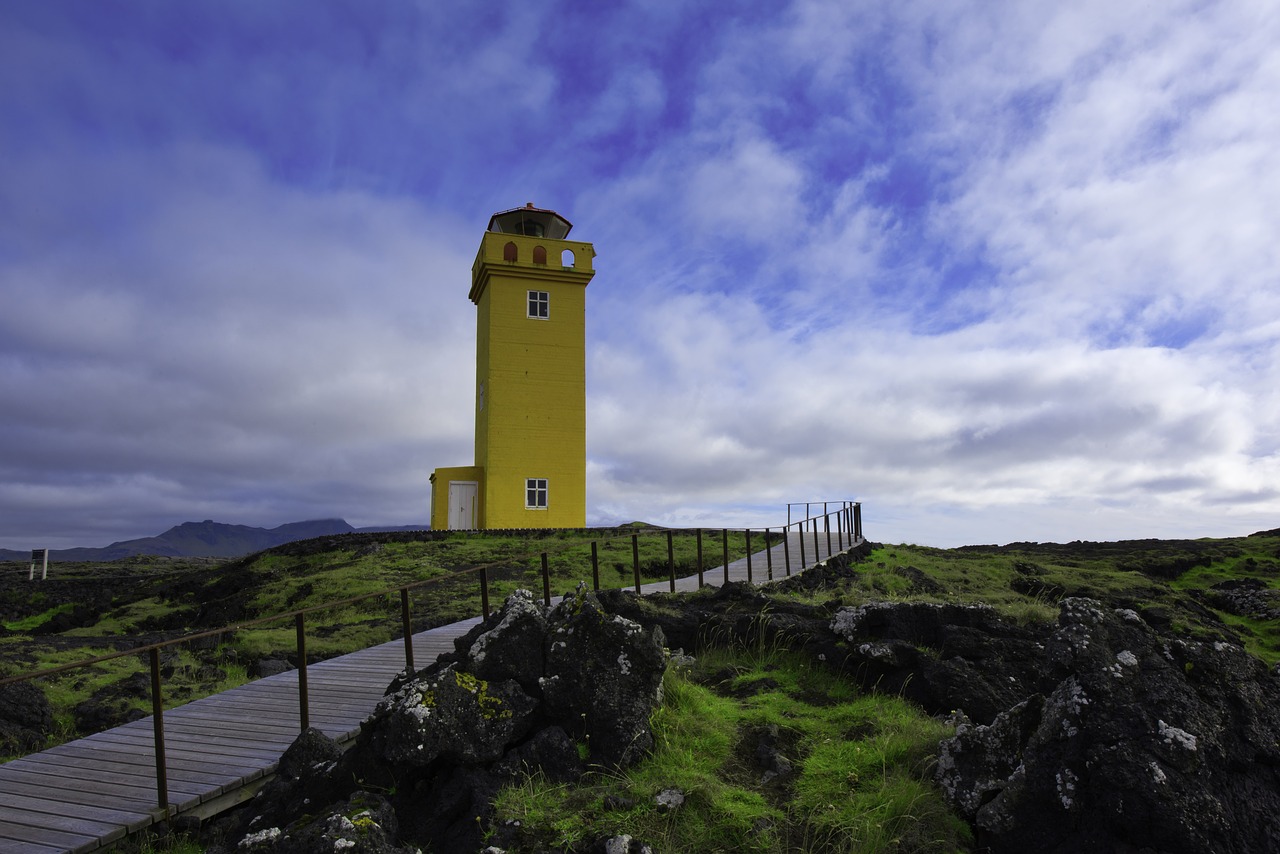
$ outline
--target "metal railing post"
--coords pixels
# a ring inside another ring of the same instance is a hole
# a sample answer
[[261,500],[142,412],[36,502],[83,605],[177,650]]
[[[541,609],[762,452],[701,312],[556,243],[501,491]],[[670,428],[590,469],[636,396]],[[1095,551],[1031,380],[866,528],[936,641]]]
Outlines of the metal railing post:
[[298,677],[299,705],[301,730],[305,731],[309,726],[309,705],[304,617],[303,613],[296,613],[295,618],[298,663],[297,667]]
[[697,559],[696,557],[697,567],[698,586],[700,590],[704,584],[703,542],[702,536],[703,532],[700,527],[696,531]]
[[773,580],[772,554],[771,553],[770,539],[771,529],[766,527],[764,536],[765,540],[765,550],[767,566],[767,577],[769,581]]
[[591,561],[592,567],[593,589],[598,592],[600,588],[599,571],[597,543],[594,539],[591,543]]
[[632,544],[633,562],[634,588],[637,595],[641,594],[641,583],[640,566],[638,550],[638,534],[632,534],[631,539]]
[[783,531],[784,558],[785,570],[788,577],[791,575],[791,566],[789,548],[789,526]]
[[813,546],[814,558],[815,564],[821,561],[818,534],[818,527],[816,523],[816,519],[814,519],[812,524]]
[[751,533],[748,527],[745,531],[745,542],[747,570],[747,580],[749,584],[753,583],[751,544]]
[[824,516],[824,526],[826,538],[828,559],[832,554],[832,546],[830,518],[830,514],[827,512]]
[[864,539],[863,535],[861,515],[861,507],[860,502],[855,502],[853,507],[855,535],[859,542]]
[[727,529],[722,529],[723,568],[723,580],[726,585],[729,581],[729,561],[728,557],[729,553],[728,538],[728,534]]
[[162,699],[158,648],[153,647],[149,650],[152,702],[153,730],[153,739],[158,807],[167,813],[169,807],[167,791],[167,770],[163,718],[163,697]]
[[674,593],[676,589],[676,583],[674,559],[673,548],[673,531],[667,530],[667,551],[670,592]]
[[805,554],[804,536],[805,537],[804,523],[800,522],[797,526],[798,530],[798,540],[800,548],[800,571],[804,571],[807,567],[807,562]]
[[404,636],[404,640],[406,667],[406,673],[411,675],[415,672],[414,655],[412,639],[412,628],[409,595],[408,589],[402,587],[400,591],[402,624]]
[[548,554],[544,551],[541,555],[541,568],[543,585],[544,601],[545,606],[550,607],[551,603],[551,598],[549,574]]

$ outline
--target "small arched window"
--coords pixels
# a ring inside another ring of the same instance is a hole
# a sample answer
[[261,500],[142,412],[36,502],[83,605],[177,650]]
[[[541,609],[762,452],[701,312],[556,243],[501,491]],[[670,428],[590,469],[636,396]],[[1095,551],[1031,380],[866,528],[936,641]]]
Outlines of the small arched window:
[[535,246],[533,249],[533,264],[547,265],[547,251],[545,247],[541,246]]
[[513,242],[507,242],[503,248],[503,260],[507,262],[516,262],[518,259],[518,250],[516,244]]
[[561,263],[563,267],[570,268],[575,267],[576,257],[572,249],[565,249],[562,253]]

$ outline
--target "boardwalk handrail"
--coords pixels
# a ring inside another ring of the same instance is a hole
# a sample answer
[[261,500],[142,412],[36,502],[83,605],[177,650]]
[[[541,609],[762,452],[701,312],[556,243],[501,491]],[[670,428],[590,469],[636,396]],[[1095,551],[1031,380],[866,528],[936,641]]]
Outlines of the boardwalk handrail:
[[[406,673],[414,672],[412,640],[413,633],[409,591],[466,575],[479,575],[482,616],[489,617],[488,569],[534,559],[533,551],[442,575],[367,593],[159,641],[29,673],[0,677],[0,686],[42,678],[118,658],[145,655],[149,661],[158,810],[167,815],[169,809],[163,719],[163,681],[160,664],[161,649],[249,629],[292,618],[295,623],[300,727],[304,731],[310,726],[306,668],[306,615],[396,594],[400,595],[400,618],[405,647]],[[782,540],[786,576],[791,576],[790,544],[787,536],[794,528],[799,537],[801,570],[806,566],[804,538],[812,533],[814,558],[819,554],[819,519],[825,532],[828,556],[832,554],[832,519],[834,515],[836,543],[841,551],[862,541],[860,502],[809,502],[804,518],[792,522],[789,503],[787,524],[778,528],[720,528],[725,583],[729,580],[729,533],[744,534],[748,583],[753,581],[751,538],[753,530],[764,535],[768,580],[774,579],[771,537]],[[630,537],[635,591],[639,595],[642,586],[638,543],[641,533],[664,533],[666,538],[668,576],[672,593],[676,588],[673,538],[676,532],[696,535],[696,568],[700,588],[704,579],[703,533],[707,528],[666,528],[648,526],[631,530],[628,534],[602,538],[607,542]],[[544,605],[551,606],[549,551],[541,551],[540,558]],[[594,590],[600,590],[597,540],[591,540],[592,585]],[[809,515],[809,505],[822,503],[824,513]],[[575,529],[582,532],[618,530],[614,529]],[[566,543],[559,551],[570,549],[575,543]],[[839,504],[838,510],[830,510],[830,504]]]

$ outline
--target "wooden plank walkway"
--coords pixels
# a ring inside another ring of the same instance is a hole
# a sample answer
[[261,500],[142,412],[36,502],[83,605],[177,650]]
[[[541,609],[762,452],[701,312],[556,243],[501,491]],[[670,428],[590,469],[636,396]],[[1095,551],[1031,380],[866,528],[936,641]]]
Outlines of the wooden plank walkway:
[[[0,765],[0,854],[63,854],[95,851],[164,818],[157,807],[152,721],[150,717]],[[170,813],[208,816],[249,798],[274,770],[280,756],[300,732],[296,671],[288,671],[164,711],[164,731]],[[339,741],[353,739],[392,679],[405,668],[403,639],[307,666],[310,724]],[[478,617],[414,634],[414,663],[420,668],[453,647],[453,641],[481,621]],[[783,544],[750,556],[753,582],[766,582],[770,562],[776,579],[785,575]],[[812,565],[829,557],[825,533],[814,540],[812,533],[805,535],[805,564]],[[748,557],[729,564],[729,580],[748,580]],[[799,571],[801,553],[796,533],[787,537],[792,567]],[[725,577],[722,563],[704,572],[704,583],[719,586]],[[697,576],[676,579],[677,591],[697,590]],[[668,591],[669,580],[641,585],[644,593]],[[832,532],[832,551],[839,550]]]

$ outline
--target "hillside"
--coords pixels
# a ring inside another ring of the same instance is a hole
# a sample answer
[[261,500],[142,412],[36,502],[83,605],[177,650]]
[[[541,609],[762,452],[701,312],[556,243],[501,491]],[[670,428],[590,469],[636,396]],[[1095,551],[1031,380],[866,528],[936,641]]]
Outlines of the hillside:
[[[1152,851],[1181,854],[1271,852],[1280,833],[1280,683],[1271,665],[1280,658],[1280,537],[1270,533],[1218,540],[1008,545],[945,550],[879,545],[859,562],[839,561],[756,591],[738,583],[688,594],[575,593],[550,608],[516,598],[457,644],[458,651],[393,687],[347,754],[317,739],[300,739],[288,770],[267,794],[202,837],[216,852],[391,851],[434,850],[597,853],[603,851],[913,852]],[[658,707],[650,714],[641,690],[632,718],[651,722],[633,736],[652,749],[642,758],[615,760],[597,746],[615,673],[645,682],[644,653],[601,640],[564,650],[581,633],[619,624],[671,651]],[[589,675],[553,692],[566,657]],[[534,729],[488,727],[507,707]],[[342,819],[355,815],[366,823],[352,831]]]
[[[877,544],[866,559],[773,584],[762,591],[664,595],[638,601],[628,594],[600,594],[610,612],[665,633],[668,648],[693,653],[692,662],[666,677],[667,701],[654,719],[655,754],[626,772],[587,773],[575,782],[512,777],[484,813],[494,833],[516,820],[522,832],[502,831],[507,849],[595,852],[605,834],[638,834],[661,850],[759,850],[954,851],[1005,839],[992,850],[1013,851],[1041,828],[1090,827],[1112,840],[1127,830],[1110,811],[1121,771],[1138,769],[1146,778],[1123,778],[1123,802],[1193,817],[1157,848],[1180,852],[1216,833],[1223,851],[1251,851],[1277,795],[1274,709],[1280,710],[1273,665],[1280,661],[1280,530],[1227,539],[1012,544],[949,549]],[[413,594],[415,627],[449,621],[478,610],[474,565],[489,563],[494,607],[516,586],[540,591],[538,552],[549,551],[554,598],[590,579],[588,539],[599,539],[602,588],[629,584],[630,532],[604,531],[493,537],[438,532],[327,535],[218,565],[142,557],[39,585],[26,582],[25,564],[6,567],[0,592],[4,660],[10,668],[28,668],[121,644],[138,634],[209,628],[429,578],[441,580]],[[218,648],[185,652],[175,665],[176,701],[253,677],[263,659],[288,660],[293,646],[292,626],[281,625],[225,637]],[[312,656],[323,657],[394,636],[398,604],[393,596],[314,613]],[[95,674],[96,705],[63,696],[58,725],[67,736],[146,703],[128,691],[130,672]],[[988,769],[965,766],[992,748],[983,738],[1017,746],[1034,776],[1015,782],[1005,756]],[[660,577],[666,562],[665,533],[649,531],[641,558],[646,578]],[[653,810],[652,797],[673,786],[689,796],[679,816]],[[1107,750],[1125,744],[1109,763],[1109,776],[1083,773],[1090,759],[1074,749]],[[384,812],[420,815],[403,780]],[[991,802],[1020,820],[1021,837],[995,827]],[[1207,824],[1234,813],[1264,816],[1247,829]],[[1070,786],[1072,812],[1055,818],[1056,786]],[[692,537],[676,537],[676,564],[688,571]],[[77,685],[69,678],[51,681],[50,698]],[[445,771],[434,766],[409,773],[425,783]],[[1056,785],[1051,773],[1069,765],[1078,776]],[[972,779],[999,773],[999,782],[979,792]],[[1079,685],[1099,698],[1092,705],[1072,700]],[[1076,742],[1055,740],[1074,726],[1083,734]],[[949,775],[934,779],[940,757],[947,758]],[[412,826],[401,839],[423,846]]]
[[[321,519],[283,524],[271,529],[209,521],[182,523],[156,536],[115,542],[105,547],[95,548],[83,547],[50,550],[49,562],[76,562],[115,561],[139,556],[235,558],[291,542],[323,536],[359,532],[414,530],[414,527],[369,527],[357,529],[341,519]],[[0,561],[29,561],[30,553],[0,548]]]

